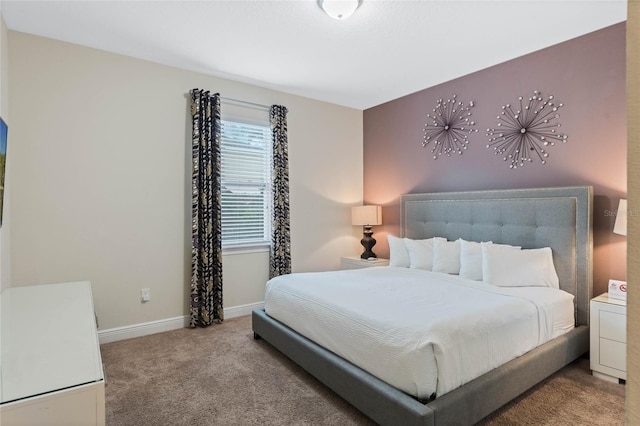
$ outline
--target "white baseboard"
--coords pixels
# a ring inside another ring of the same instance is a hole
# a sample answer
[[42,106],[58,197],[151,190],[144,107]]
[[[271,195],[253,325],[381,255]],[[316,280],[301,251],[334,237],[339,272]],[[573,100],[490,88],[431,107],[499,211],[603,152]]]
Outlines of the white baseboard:
[[[102,344],[138,337],[189,327],[189,316],[181,316],[172,318],[165,319],[103,330],[98,330],[99,343]],[[224,309],[224,315],[225,319],[229,319],[250,314],[254,309],[262,309],[264,306],[264,301],[255,303],[225,308]]]
[[254,303],[242,305],[226,308],[224,308],[224,318],[229,319],[237,317],[251,314],[252,311],[258,309],[264,309],[264,302],[257,302]]

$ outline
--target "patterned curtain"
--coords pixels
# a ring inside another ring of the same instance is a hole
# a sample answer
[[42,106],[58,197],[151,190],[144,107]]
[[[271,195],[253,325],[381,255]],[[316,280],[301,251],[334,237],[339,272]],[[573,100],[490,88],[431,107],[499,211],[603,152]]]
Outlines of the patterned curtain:
[[221,135],[220,108],[220,97],[217,93],[212,95],[207,91],[193,89],[191,93],[192,137],[192,249],[191,272],[190,327],[207,326],[223,320],[221,226],[221,190],[220,177],[221,173],[220,146]]
[[289,204],[289,178],[287,124],[286,115],[288,111],[284,106],[272,105],[270,109],[270,120],[272,133],[273,151],[272,169],[273,183],[272,181],[273,201],[272,234],[272,241],[270,255],[270,278],[291,273],[290,215]]

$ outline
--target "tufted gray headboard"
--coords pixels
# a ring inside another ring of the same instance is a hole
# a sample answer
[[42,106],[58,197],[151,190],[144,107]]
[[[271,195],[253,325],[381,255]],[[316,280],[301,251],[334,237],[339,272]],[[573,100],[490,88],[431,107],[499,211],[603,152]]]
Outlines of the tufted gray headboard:
[[401,195],[401,236],[414,239],[421,239],[438,236],[453,240],[460,238],[471,241],[489,241],[531,248],[551,247],[561,289],[575,295],[576,324],[589,325],[589,302],[592,296],[592,203],[593,195],[591,186],[568,187],[433,193]]

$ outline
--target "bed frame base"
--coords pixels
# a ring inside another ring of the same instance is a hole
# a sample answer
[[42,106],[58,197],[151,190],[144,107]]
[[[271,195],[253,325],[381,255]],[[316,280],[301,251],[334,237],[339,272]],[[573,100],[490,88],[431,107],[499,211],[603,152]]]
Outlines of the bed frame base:
[[426,404],[420,402],[316,344],[266,314],[264,310],[254,310],[252,314],[252,326],[255,338],[262,338],[378,424],[383,425],[472,425],[587,352],[589,347],[589,330],[587,326],[577,326],[574,330],[543,345]]

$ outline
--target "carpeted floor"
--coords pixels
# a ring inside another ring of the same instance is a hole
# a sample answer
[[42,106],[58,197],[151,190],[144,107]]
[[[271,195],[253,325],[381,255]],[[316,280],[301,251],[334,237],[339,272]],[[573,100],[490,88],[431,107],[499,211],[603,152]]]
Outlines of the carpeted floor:
[[[262,340],[253,340],[250,316],[226,320],[223,324],[203,329],[184,329],[101,345],[102,355],[108,382],[106,388],[106,426],[181,425],[197,426],[227,425],[374,425],[370,420]],[[581,359],[570,365],[484,420],[482,425],[624,425],[624,386],[603,381],[590,376],[588,360]]]

